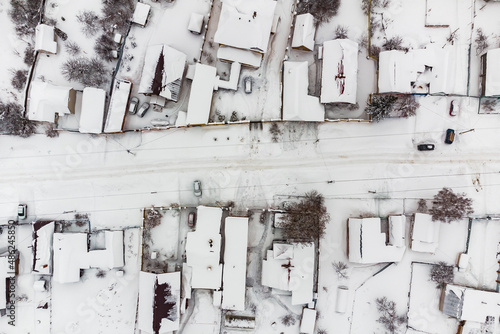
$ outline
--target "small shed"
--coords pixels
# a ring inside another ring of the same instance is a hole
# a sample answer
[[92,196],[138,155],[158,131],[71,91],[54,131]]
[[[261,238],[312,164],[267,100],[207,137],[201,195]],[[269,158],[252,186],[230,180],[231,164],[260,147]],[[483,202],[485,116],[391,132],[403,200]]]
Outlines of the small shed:
[[314,16],[309,13],[297,15],[295,24],[293,37],[292,42],[292,48],[299,49],[307,51],[311,51],[314,49],[315,37],[316,28],[314,22]]
[[200,34],[203,28],[204,18],[205,17],[201,14],[197,13],[191,13],[190,19],[188,25],[188,30],[196,34]]
[[207,124],[209,119],[216,76],[216,68],[205,64],[197,63],[195,69],[194,77],[192,82],[188,105],[186,121],[186,125],[198,125]]
[[496,97],[500,96],[500,48],[490,50],[481,57],[481,78],[482,76],[481,85],[481,96]]
[[132,86],[131,82],[124,80],[116,79],[113,85],[109,106],[107,116],[104,132],[109,133],[118,132],[122,131],[128,103]]
[[416,213],[414,217],[413,227],[412,232],[412,242],[411,247],[413,251],[431,253],[435,253],[438,247],[439,237],[440,223],[432,220],[432,216],[428,214]]
[[35,51],[47,53],[52,54],[57,54],[57,43],[55,40],[55,34],[54,27],[44,24],[40,24],[36,27],[35,46]]
[[87,252],[87,233],[54,233],[53,240],[53,280],[59,283],[74,283],[80,281],[80,270],[89,268]]
[[143,27],[146,26],[149,17],[151,6],[140,2],[138,2],[135,9],[134,14],[133,12],[132,22],[139,25]]
[[106,92],[102,89],[86,87],[83,92],[81,112],[79,128],[79,132],[84,133],[89,133],[98,134],[102,133],[103,129],[105,106]]
[[302,314],[302,316],[300,326],[300,333],[305,334],[314,334],[314,331],[316,323],[316,319],[317,311],[313,309],[308,308],[304,308]]

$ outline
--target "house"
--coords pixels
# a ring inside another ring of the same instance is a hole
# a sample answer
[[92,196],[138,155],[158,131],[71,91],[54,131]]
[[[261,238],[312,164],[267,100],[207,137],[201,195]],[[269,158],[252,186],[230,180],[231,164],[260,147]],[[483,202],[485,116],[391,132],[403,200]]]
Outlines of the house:
[[90,87],[86,87],[83,91],[82,103],[79,127],[79,133],[86,133],[99,134],[103,132],[103,127],[105,107],[106,93],[103,89],[96,88]]
[[227,310],[244,311],[245,307],[246,279],[247,255],[248,233],[248,218],[238,217],[228,217],[225,219],[224,252],[223,285],[222,298],[222,308]]
[[131,82],[125,80],[115,79],[113,86],[108,110],[104,130],[105,133],[113,133],[122,131],[126,113],[131,90],[132,86]]
[[[236,48],[243,50],[247,53],[255,53],[261,60],[263,54],[267,52],[271,31],[273,24],[276,1],[270,0],[255,0],[251,1],[231,0],[223,0],[217,29],[214,38],[214,42],[227,47]],[[238,59],[239,63],[245,63]]]
[[437,249],[439,242],[439,235],[440,223],[432,221],[432,216],[428,214],[416,213],[414,217],[413,226],[411,236],[411,250],[419,252],[434,253]]
[[60,283],[72,283],[79,282],[80,278],[80,270],[90,268],[87,253],[88,248],[87,243],[87,233],[54,233],[53,238],[53,281]]
[[[478,290],[462,286],[451,284],[447,284],[441,297],[440,305],[440,309],[443,313],[460,321],[465,322],[462,329],[488,329],[483,333],[496,333],[500,316],[500,294],[496,292]],[[464,330],[465,334],[473,331]]]
[[52,274],[52,248],[55,222],[45,221],[37,221],[32,224],[33,237],[32,246],[33,257],[32,272],[35,274],[44,275],[48,275]]
[[132,22],[141,26],[144,27],[146,26],[149,16],[151,8],[150,5],[142,3],[143,2],[137,2],[136,7],[134,13],[133,12]]
[[45,82],[37,81],[33,81],[30,86],[29,91],[27,116],[29,120],[38,121],[44,121],[54,123],[58,117],[75,113],[76,91],[70,87],[58,86]]
[[[404,242],[400,243],[400,238],[392,238],[398,240],[398,245],[387,245],[387,234],[382,232],[381,227],[381,219],[377,217],[375,218],[348,218],[348,233],[349,261],[354,263],[367,264],[371,264],[387,262],[400,262],[406,249]],[[404,224],[402,227],[398,224],[393,223],[388,235],[400,236],[401,227],[404,235]]]
[[88,261],[89,267],[93,268],[110,269],[124,267],[124,235],[122,230],[116,231],[110,231],[106,230],[104,233],[105,245],[105,249],[91,250],[88,253]]
[[198,125],[207,124],[209,119],[216,76],[216,68],[211,66],[205,65],[198,62],[195,66],[195,70],[192,82],[190,95],[188,105],[186,120],[186,125]]
[[40,24],[36,26],[35,37],[35,51],[40,52],[52,54],[57,54],[57,43],[55,40],[55,34],[54,27],[44,24]]
[[[270,287],[278,291],[291,293],[292,305],[297,305],[308,304],[313,301],[313,287],[315,250],[314,243],[304,244],[293,243],[289,245],[293,248],[293,254],[288,251],[286,257],[283,256],[283,252],[277,252],[277,258],[273,250],[267,250],[267,259],[263,261],[262,272],[262,285]],[[282,243],[278,247],[282,248]],[[272,247],[276,247],[275,243]]]
[[293,38],[292,39],[292,48],[299,49],[307,51],[312,51],[314,48],[316,28],[314,21],[314,16],[309,13],[305,13],[296,16]]
[[187,233],[186,248],[186,262],[188,266],[192,267],[191,283],[191,287],[194,288],[218,290],[221,286],[222,274],[222,264],[220,263],[221,239],[220,229],[222,216],[222,209],[213,207],[199,206],[197,210],[197,214],[196,231]]
[[412,93],[425,94],[448,95],[467,95],[468,65],[468,46],[448,46],[441,48],[432,46],[425,49],[411,50],[407,52],[398,50],[384,51],[379,54],[379,72],[378,85],[379,93],[403,93],[408,94]]
[[283,79],[283,120],[292,121],[324,121],[325,117],[325,112],[324,107],[320,102],[318,97],[308,95],[308,62],[296,62],[286,61],[284,62]]
[[358,43],[345,39],[337,39],[324,42],[323,47],[323,52],[321,84],[321,103],[345,103],[356,104],[358,64]]
[[489,97],[500,97],[500,48],[490,50],[481,56],[481,72],[480,76],[481,80],[481,95]]
[[142,94],[149,95],[160,96],[168,100],[177,102],[179,96],[185,69],[187,55],[167,45],[153,45],[148,47],[146,52],[142,74],[138,92]]
[[137,325],[141,333],[156,334],[164,334],[173,332],[179,330],[180,314],[181,272],[176,272],[160,274],[154,274],[141,271],[139,275],[139,299]]

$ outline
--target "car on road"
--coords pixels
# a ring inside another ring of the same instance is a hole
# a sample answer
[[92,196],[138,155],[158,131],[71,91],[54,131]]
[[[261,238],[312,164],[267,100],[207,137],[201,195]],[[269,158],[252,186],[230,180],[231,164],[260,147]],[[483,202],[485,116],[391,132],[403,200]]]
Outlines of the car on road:
[[435,146],[434,144],[419,144],[417,147],[419,151],[429,151],[434,150]]
[[244,80],[244,89],[246,94],[248,94],[252,93],[252,78],[250,77],[246,77]]
[[452,129],[448,129],[446,133],[445,142],[447,144],[452,144],[454,140],[455,136],[455,131]]
[[460,108],[458,101],[454,100],[452,100],[450,106],[450,110],[449,112],[450,116],[457,116],[459,112]]
[[190,228],[194,227],[196,220],[196,216],[195,212],[189,212],[188,217],[188,221],[187,223]]
[[136,97],[132,97],[129,104],[128,112],[131,114],[136,114],[139,102],[139,99]]
[[19,220],[23,220],[27,218],[27,204],[19,204],[18,207],[18,218]]
[[142,118],[146,113],[149,109],[150,108],[150,104],[148,102],[144,102],[140,107],[137,113],[138,116]]
[[197,197],[201,197],[202,196],[201,183],[199,180],[195,180],[197,181],[194,181],[193,186],[194,195]]

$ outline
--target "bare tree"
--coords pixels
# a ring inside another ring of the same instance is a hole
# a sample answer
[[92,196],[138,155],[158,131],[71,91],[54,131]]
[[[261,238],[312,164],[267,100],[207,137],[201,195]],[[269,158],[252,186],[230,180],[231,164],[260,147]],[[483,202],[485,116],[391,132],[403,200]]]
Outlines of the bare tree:
[[421,199],[418,201],[418,205],[417,212],[420,213],[427,213],[428,211],[427,201],[425,199]]
[[306,193],[305,198],[299,202],[290,204],[285,210],[283,231],[285,238],[298,241],[309,242],[318,240],[323,237],[327,221],[328,223],[330,217],[324,204],[324,197],[316,191]]
[[348,27],[343,25],[338,25],[335,30],[334,37],[334,39],[347,39],[348,37]]
[[90,59],[83,57],[82,57],[68,59],[62,66],[62,73],[65,78],[69,81],[75,81],[79,82],[88,87],[98,87],[102,85],[106,80],[107,76],[107,71],[104,64],[101,60],[97,58],[92,58]]
[[24,88],[27,80],[28,71],[26,70],[14,70],[12,71],[13,75],[11,81],[12,86],[17,90],[21,92]]
[[8,103],[4,103],[0,100],[0,132],[4,134],[14,135],[19,136],[25,138],[30,136],[36,132],[36,127],[34,122],[32,122],[23,116],[23,107],[20,105],[12,102]]
[[287,314],[281,318],[281,322],[283,325],[288,327],[291,326],[295,325],[297,319],[296,318],[293,314]]
[[404,117],[406,118],[411,117],[416,115],[416,111],[420,106],[419,102],[414,98],[416,97],[412,95],[408,95],[404,94],[406,95],[399,96],[395,104],[394,105],[394,110],[398,115],[399,116]]
[[404,39],[400,36],[394,36],[391,38],[386,40],[382,46],[383,49],[388,51],[391,50],[397,50],[406,51],[409,49],[407,48],[402,46],[403,40]]
[[371,101],[365,109],[365,112],[372,117],[372,120],[378,122],[388,116],[392,110],[397,100],[397,97],[392,95],[373,95]]
[[150,209],[146,209],[145,214],[144,223],[144,227],[147,229],[151,229],[161,224],[161,219],[163,216],[160,211],[154,208],[148,208]]
[[98,24],[99,20],[99,16],[93,11],[89,10],[85,10],[76,15],[77,21],[81,23],[82,25],[82,31],[87,37],[91,37],[95,35],[99,30],[100,29],[100,25]]
[[9,11],[9,15],[11,19],[15,26],[15,30],[18,36],[21,37],[34,35],[36,27],[40,21],[42,13],[41,8],[42,0],[11,0],[11,10]]
[[396,311],[396,305],[394,301],[389,301],[386,296],[381,298],[377,298],[376,301],[377,310],[379,311],[380,315],[377,321],[383,325],[387,333],[392,334],[400,333],[400,327],[408,321],[406,315],[398,315]]
[[348,279],[349,277],[347,273],[348,268],[349,268],[347,264],[343,262],[339,261],[337,262],[333,262],[332,265],[335,271],[340,279]]
[[452,283],[454,278],[454,269],[452,265],[449,265],[444,262],[439,262],[433,265],[431,271],[431,275],[430,279],[436,283],[436,288],[441,289],[445,287],[448,283]]
[[69,41],[65,43],[65,48],[69,55],[74,56],[78,55],[81,51],[81,49],[79,45],[75,42],[71,41]]
[[449,188],[444,188],[434,196],[433,205],[430,211],[433,221],[440,221],[448,223],[452,221],[463,219],[474,212],[472,206],[472,200],[466,197],[464,193],[460,194],[456,194]]
[[341,0],[303,0],[298,3],[297,10],[298,14],[311,13],[316,19],[318,24],[329,21],[332,17],[336,15],[340,6]]

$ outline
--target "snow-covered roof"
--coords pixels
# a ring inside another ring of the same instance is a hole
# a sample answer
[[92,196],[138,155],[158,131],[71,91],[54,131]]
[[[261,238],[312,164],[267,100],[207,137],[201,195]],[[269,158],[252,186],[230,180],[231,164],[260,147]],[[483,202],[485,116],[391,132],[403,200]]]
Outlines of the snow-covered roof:
[[204,20],[204,16],[201,14],[192,12],[190,17],[188,25],[188,30],[195,33],[201,33],[201,31],[203,27]]
[[92,250],[88,252],[88,258],[89,266],[95,268],[100,268],[107,269],[118,268],[124,266],[124,253],[123,230],[117,231],[104,231],[105,237],[105,250]]
[[224,258],[223,281],[223,285],[222,308],[232,310],[243,311],[245,307],[246,277],[247,255],[248,233],[248,218],[236,217],[228,217],[225,221],[225,233],[224,237],[225,243]]
[[139,296],[138,317],[137,324],[141,333],[156,334],[164,334],[179,330],[180,308],[181,272],[176,272],[160,274],[154,274],[141,271],[139,275]]
[[102,133],[104,117],[106,93],[103,89],[101,89],[90,87],[86,87],[83,91],[82,103],[80,121],[79,128],[79,132],[84,133],[92,133],[97,134]]
[[486,58],[486,77],[485,92],[485,96],[500,96],[500,48],[488,50]]
[[412,234],[412,250],[419,252],[423,252],[434,253],[438,247],[439,237],[439,233],[440,223],[432,221],[432,216],[428,214],[416,213],[414,219]]
[[267,260],[263,260],[262,273],[262,285],[271,287],[275,289],[288,291],[292,291],[292,305],[308,304],[313,301],[313,272],[315,255],[314,244],[303,244],[293,243],[293,259],[275,259],[274,254],[272,250],[268,250],[267,255]]
[[273,255],[274,259],[279,260],[286,260],[293,259],[293,249],[294,249],[293,245],[281,243],[274,243],[273,246]]
[[297,48],[306,50],[311,51],[314,49],[315,37],[316,28],[314,22],[314,16],[309,13],[304,13],[296,16],[294,31],[292,42],[292,48]]
[[391,92],[400,93],[418,93],[467,95],[468,61],[468,46],[459,46],[447,46],[443,48],[431,46],[425,49],[412,50],[406,53],[402,51],[394,50],[381,52],[379,56],[379,93],[387,93]]
[[313,309],[308,308],[304,308],[302,314],[302,316],[300,326],[300,333],[307,334],[314,334],[314,331],[316,323],[316,319],[317,311]]
[[358,64],[358,43],[345,39],[338,39],[324,42],[323,45],[322,75],[321,82],[321,103],[335,103],[340,102],[356,104]]
[[55,40],[55,36],[54,27],[44,24],[40,24],[36,27],[35,46],[35,51],[44,52],[53,54],[57,54],[57,43]]
[[185,54],[167,45],[153,45],[148,47],[146,52],[142,74],[138,92],[144,94],[157,95],[173,101],[177,101],[179,96],[187,57]]
[[197,214],[196,231],[187,233],[186,250],[187,264],[193,268],[191,283],[193,288],[219,289],[221,285],[222,271],[222,266],[220,263],[220,256],[221,240],[220,227],[222,216],[222,208],[199,206],[197,210]]
[[192,83],[188,106],[186,121],[186,125],[198,125],[207,124],[209,119],[216,76],[216,68],[211,66],[205,65],[200,63],[196,63],[195,72]]
[[324,120],[325,115],[324,106],[320,103],[319,98],[308,95],[308,62],[293,62],[287,61],[284,63],[283,86],[283,120],[294,121],[316,121],[320,122]]
[[145,4],[140,2],[137,2],[135,10],[133,14],[132,21],[134,23],[144,26],[146,25],[149,16],[150,10],[150,5]]
[[278,212],[274,214],[274,222],[273,224],[275,228],[283,228],[285,224],[284,221],[286,213],[280,213]]
[[389,244],[398,247],[405,247],[406,232],[405,234],[406,218],[404,215],[399,215],[397,216],[389,216],[388,221],[389,219]]
[[386,234],[381,232],[381,219],[377,217],[377,218],[348,218],[349,238],[349,261],[355,263],[369,264],[387,262],[397,262],[401,260],[406,249],[404,245],[400,247],[392,246],[386,244]]
[[80,281],[80,269],[89,269],[87,250],[87,233],[54,233],[53,238],[53,279],[59,283],[72,283]]
[[108,133],[113,132],[118,132],[122,131],[124,121],[127,109],[128,102],[132,85],[131,82],[123,80],[116,79],[114,83],[111,96],[105,125],[104,132]]
[[228,47],[221,45],[218,49],[217,54],[217,58],[226,61],[232,62],[236,62],[257,68],[260,67],[262,59],[262,54],[246,50]]
[[32,247],[33,257],[32,272],[36,274],[50,275],[52,272],[52,247],[55,222],[42,221],[38,221],[33,223],[32,228],[33,232],[33,236]]
[[76,97],[75,91],[70,87],[56,86],[49,83],[37,81],[33,81],[30,86],[29,92],[27,116],[29,120],[40,121],[54,122],[56,113],[61,116],[74,112]]
[[276,1],[270,0],[223,0],[217,31],[214,36],[214,41],[220,44],[265,53],[267,49],[274,17],[274,13],[276,5]]

